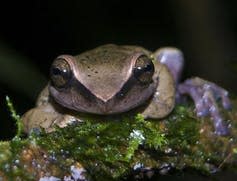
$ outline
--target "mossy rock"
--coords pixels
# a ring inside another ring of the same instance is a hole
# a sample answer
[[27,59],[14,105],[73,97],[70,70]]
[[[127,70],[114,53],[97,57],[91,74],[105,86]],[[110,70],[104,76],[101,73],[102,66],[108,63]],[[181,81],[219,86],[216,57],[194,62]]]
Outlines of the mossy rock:
[[63,128],[56,128],[56,131],[49,134],[45,133],[44,130],[35,130],[27,137],[21,137],[17,136],[9,142],[0,142],[0,180],[56,180],[125,180],[131,177],[138,179],[149,178],[153,175],[161,174],[165,174],[172,170],[181,171],[186,168],[192,169],[198,174],[210,175],[214,172],[226,169],[229,170],[235,170],[237,163],[237,100],[233,99],[233,109],[230,111],[223,111],[223,116],[227,120],[230,130],[230,135],[226,136],[219,136],[214,133],[212,122],[209,118],[197,118],[195,114],[193,105],[177,105],[173,112],[169,116],[162,120],[157,121],[151,120],[144,120],[141,115],[128,115],[112,117],[85,117],[82,122]]

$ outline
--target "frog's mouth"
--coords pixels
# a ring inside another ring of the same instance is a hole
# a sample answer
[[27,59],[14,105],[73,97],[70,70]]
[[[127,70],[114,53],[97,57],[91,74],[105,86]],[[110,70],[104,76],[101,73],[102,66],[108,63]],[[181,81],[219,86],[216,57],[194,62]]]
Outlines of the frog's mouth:
[[[115,114],[119,113],[126,112],[147,102],[154,92],[155,92],[156,84],[151,84],[147,87],[143,86],[137,86],[133,84],[128,83],[128,85],[123,87],[124,88],[114,94],[111,98],[103,99],[97,96],[83,86],[81,85],[76,87],[74,86],[67,89],[62,89],[64,90],[57,89],[52,86],[49,87],[50,94],[56,102],[62,106],[79,112],[83,112],[97,114]],[[132,84],[133,86],[128,87]]]

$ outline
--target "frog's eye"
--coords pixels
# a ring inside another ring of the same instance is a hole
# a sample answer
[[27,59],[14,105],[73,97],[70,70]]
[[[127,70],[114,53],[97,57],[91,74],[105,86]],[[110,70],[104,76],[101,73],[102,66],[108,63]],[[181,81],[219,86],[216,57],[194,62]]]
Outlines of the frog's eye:
[[65,86],[71,79],[72,76],[72,72],[69,64],[65,59],[61,58],[57,58],[53,63],[50,70],[50,77],[53,84],[55,86],[59,88],[61,88]]
[[154,73],[154,65],[151,59],[145,55],[143,55],[139,57],[138,58],[136,61],[134,69],[134,75],[137,80],[140,80],[138,81],[144,84],[147,84],[152,82],[152,78]]

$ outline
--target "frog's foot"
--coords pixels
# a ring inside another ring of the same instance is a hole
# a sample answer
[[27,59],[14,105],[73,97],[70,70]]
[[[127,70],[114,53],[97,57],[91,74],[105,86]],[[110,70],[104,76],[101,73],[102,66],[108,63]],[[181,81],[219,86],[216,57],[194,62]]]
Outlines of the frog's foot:
[[194,101],[196,109],[197,115],[198,116],[202,117],[203,116],[210,115],[213,121],[213,122],[215,129],[215,133],[218,135],[227,135],[229,132],[228,128],[226,124],[223,120],[218,109],[217,103],[216,101],[220,98],[221,98],[222,106],[226,109],[230,109],[231,105],[230,101],[228,97],[228,92],[224,89],[220,87],[215,84],[202,79],[197,77],[189,79],[188,79],[177,87],[179,95],[180,94],[187,94],[191,96],[191,97]]
[[65,114],[63,115],[60,117],[59,117],[53,121],[52,125],[56,125],[61,128],[63,128],[69,125],[75,125],[84,121],[73,116],[68,114]]
[[83,121],[78,118],[68,114],[62,114],[55,110],[55,107],[50,104],[45,104],[32,109],[25,113],[21,118],[23,122],[23,124],[24,132],[28,134],[32,132],[32,130],[37,132],[40,128],[43,128],[47,133],[51,132],[55,130],[55,125],[56,125],[61,128],[65,127],[69,125],[76,124]]

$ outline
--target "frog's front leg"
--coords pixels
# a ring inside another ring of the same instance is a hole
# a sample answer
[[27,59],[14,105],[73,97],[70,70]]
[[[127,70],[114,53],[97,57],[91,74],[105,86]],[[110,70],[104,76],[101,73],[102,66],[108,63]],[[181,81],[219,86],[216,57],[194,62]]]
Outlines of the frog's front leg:
[[46,104],[34,108],[25,113],[22,117],[24,132],[29,134],[32,130],[34,131],[35,129],[42,128],[47,132],[51,132],[54,131],[56,125],[62,128],[68,126],[66,125],[72,124],[76,122],[78,122],[79,119],[69,114],[63,114],[58,112],[52,104]]
[[36,103],[36,107],[26,112],[21,118],[23,122],[23,126],[24,130],[25,133],[29,133],[33,130],[40,128],[44,128],[46,132],[51,132],[55,129],[55,125],[59,126],[60,127],[65,127],[69,124],[71,124],[79,120],[79,119],[70,114],[64,113],[63,108],[56,104],[49,95],[48,86],[46,86],[41,92]]
[[[216,101],[221,97],[223,108],[228,109],[232,106],[228,97],[228,92],[224,89],[211,82],[209,82],[200,78],[196,77],[188,79],[182,83],[178,82],[180,78],[183,65],[184,61],[183,56],[181,51],[175,48],[162,48],[157,50],[154,55],[156,59],[167,66],[173,76],[176,83],[177,95],[175,97],[179,99],[181,95],[188,94],[193,100],[195,104],[197,116],[203,116],[210,115],[213,120],[216,135],[227,135],[229,131],[227,126],[223,120],[222,116],[220,114]],[[175,100],[178,101],[180,100]]]

